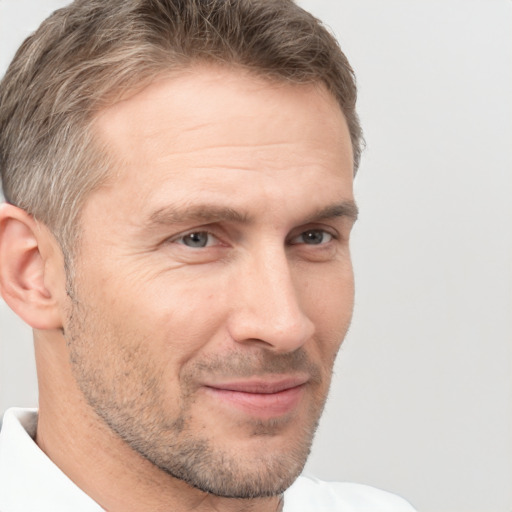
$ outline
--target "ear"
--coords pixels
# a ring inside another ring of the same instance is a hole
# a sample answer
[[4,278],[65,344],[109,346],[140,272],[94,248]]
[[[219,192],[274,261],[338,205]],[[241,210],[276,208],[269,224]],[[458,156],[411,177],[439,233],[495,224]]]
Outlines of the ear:
[[[0,292],[5,301],[15,313],[34,329],[58,329],[62,327],[61,308],[58,300],[61,295],[59,288],[65,285],[64,267],[60,248],[48,229],[41,227],[26,211],[9,204],[0,204]],[[63,278],[55,279],[55,274],[61,272]]]

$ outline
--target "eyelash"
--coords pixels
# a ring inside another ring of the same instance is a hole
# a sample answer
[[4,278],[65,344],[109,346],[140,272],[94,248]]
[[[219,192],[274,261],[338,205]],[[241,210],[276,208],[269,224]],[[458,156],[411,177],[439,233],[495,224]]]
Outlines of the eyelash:
[[[308,244],[305,242],[301,242],[305,245],[325,245],[329,242],[336,239],[334,234],[324,229],[312,228],[302,232],[298,235],[293,237],[292,240],[294,240],[309,234],[322,234],[322,240],[318,243],[314,243]],[[326,243],[324,240],[325,236],[329,237]],[[310,240],[313,241],[313,237],[311,237]]]
[[182,245],[193,248],[203,248],[211,246],[207,241],[206,245],[202,246],[195,247],[190,245],[188,245],[184,242],[188,236],[190,240],[193,235],[206,235],[211,238],[212,237],[216,239],[217,240],[219,240],[217,236],[210,232],[205,230],[201,231],[197,230],[199,231],[192,231],[184,234],[171,241],[175,243],[177,242],[181,244],[179,245]]
[[[324,246],[330,242],[339,238],[335,234],[325,229],[317,228],[309,228],[290,238],[288,244],[291,245],[301,245]],[[181,235],[171,240],[171,242],[191,248],[201,249],[213,246],[210,242],[211,237],[219,241],[219,238],[213,233],[207,230],[199,230],[193,231]],[[209,239],[206,240],[205,245],[188,245],[185,241],[195,235],[206,235]],[[311,235],[322,234],[321,242],[315,243],[313,237],[309,238],[314,242],[310,244],[304,242],[293,243],[293,241],[308,234]],[[324,241],[325,237],[329,237],[327,241]]]

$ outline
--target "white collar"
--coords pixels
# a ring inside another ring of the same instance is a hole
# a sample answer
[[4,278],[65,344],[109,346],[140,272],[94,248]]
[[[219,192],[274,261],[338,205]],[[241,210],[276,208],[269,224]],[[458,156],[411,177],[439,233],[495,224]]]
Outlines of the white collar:
[[69,479],[46,455],[33,440],[37,425],[37,409],[28,409],[12,408],[5,413],[0,437],[0,511],[5,512],[29,512],[37,510],[39,512],[105,512],[102,508]]

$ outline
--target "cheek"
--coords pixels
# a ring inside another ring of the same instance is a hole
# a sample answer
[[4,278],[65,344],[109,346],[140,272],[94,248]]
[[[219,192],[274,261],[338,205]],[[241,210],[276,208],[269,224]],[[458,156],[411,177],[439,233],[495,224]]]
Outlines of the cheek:
[[325,272],[316,274],[315,278],[303,282],[301,292],[303,310],[315,325],[317,348],[320,352],[320,357],[324,360],[327,367],[333,363],[339,348],[348,330],[352,317],[354,302],[354,282],[352,268],[349,264],[332,268],[326,268]]
[[214,287],[208,283],[163,279],[159,281],[146,281],[135,288],[122,290],[123,298],[118,300],[111,298],[107,310],[118,319],[116,328],[128,333],[131,338],[147,340],[154,357],[158,359],[160,364],[175,369],[194,357],[211,340],[217,336],[222,324],[222,301],[213,291]]
[[351,319],[354,300],[354,279],[351,263],[347,262],[322,265],[315,273],[311,272],[307,273],[303,269],[299,269],[296,281],[300,292],[302,305],[312,320],[316,323],[318,328],[322,328],[322,325],[326,325],[347,324]]
[[224,294],[219,288],[219,272],[191,272],[184,269],[155,271],[154,266],[147,264],[127,265],[122,258],[117,258],[118,263],[115,268],[107,267],[104,261],[86,268],[82,267],[77,282],[77,298],[96,319],[91,327],[84,326],[89,332],[92,344],[100,354],[105,348],[105,342],[109,347],[109,351],[117,352],[126,363],[137,365],[137,361],[126,356],[133,353],[143,354],[144,364],[159,370],[167,383],[176,382],[182,369],[191,360],[197,357],[211,341],[220,338],[226,308]]

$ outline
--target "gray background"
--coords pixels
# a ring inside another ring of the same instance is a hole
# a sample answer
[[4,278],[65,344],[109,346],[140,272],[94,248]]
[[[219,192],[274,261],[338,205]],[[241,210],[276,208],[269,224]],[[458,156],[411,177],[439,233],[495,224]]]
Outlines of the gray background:
[[[359,108],[368,144],[355,188],[362,215],[354,233],[353,251],[357,284],[356,309],[352,327],[340,353],[331,395],[307,470],[323,478],[364,482],[402,494],[423,512],[510,512],[512,508],[512,130],[512,2],[508,0],[304,0],[300,2],[331,26],[356,70],[360,88]],[[35,405],[37,401],[30,333],[0,302],[0,411],[11,405]],[[53,0],[0,0],[0,70],[4,70],[20,42],[51,10],[68,2]]]

